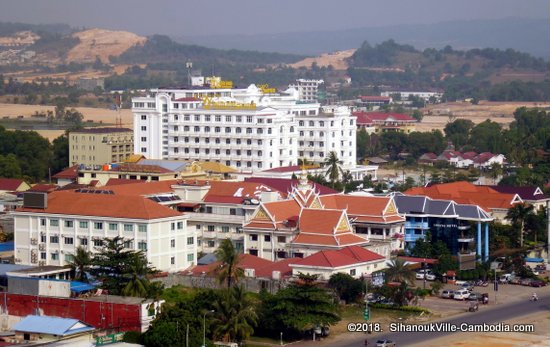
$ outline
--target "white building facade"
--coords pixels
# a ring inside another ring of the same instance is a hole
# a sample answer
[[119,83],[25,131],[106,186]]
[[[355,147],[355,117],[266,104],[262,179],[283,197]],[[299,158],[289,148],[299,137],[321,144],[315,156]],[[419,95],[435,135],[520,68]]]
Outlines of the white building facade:
[[134,151],[152,159],[169,159],[215,161],[234,167],[243,172],[256,172],[272,168],[295,165],[301,157],[320,164],[334,150],[343,164],[344,169],[355,167],[356,161],[355,135],[356,121],[347,107],[336,107],[329,113],[322,109],[318,103],[301,103],[296,89],[290,88],[283,93],[268,93],[252,84],[247,89],[170,89],[154,90],[152,96],[132,98],[134,119]]

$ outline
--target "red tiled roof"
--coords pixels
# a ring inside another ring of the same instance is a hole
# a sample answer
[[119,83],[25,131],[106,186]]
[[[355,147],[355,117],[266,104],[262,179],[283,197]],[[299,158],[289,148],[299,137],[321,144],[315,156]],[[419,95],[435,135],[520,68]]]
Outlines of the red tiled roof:
[[510,194],[515,194],[519,195],[522,200],[544,200],[550,197],[545,195],[539,187],[535,186],[523,186],[519,187],[511,186],[488,186],[491,188],[501,193]]
[[281,221],[288,220],[296,216],[299,216],[301,211],[301,206],[294,200],[282,200],[284,201],[279,201],[264,203],[263,206],[267,211],[274,219],[276,221]]
[[122,196],[103,194],[95,194],[81,193],[70,191],[57,191],[48,194],[48,206],[46,209],[24,208],[19,208],[15,211],[26,212],[57,214],[119,218],[142,219],[146,220],[180,216],[183,214],[166,207],[145,198],[134,196]]
[[324,246],[330,246],[337,247],[349,245],[365,244],[369,242],[367,240],[355,234],[351,233],[340,235],[320,235],[304,233],[299,233],[296,237],[291,243],[298,244],[302,244]]
[[501,193],[487,186],[477,186],[465,181],[451,183],[437,184],[427,187],[414,187],[406,191],[405,194],[410,195],[418,195],[427,196],[433,199],[452,200],[458,203],[465,204],[473,204],[479,206],[487,211],[491,209],[507,209],[512,206],[517,196],[514,194],[509,194]]
[[52,176],[53,178],[58,179],[77,179],[78,175],[78,165],[75,165],[70,167]]
[[261,183],[251,182],[246,181],[242,182],[214,181],[210,181],[211,188],[204,198],[204,202],[233,203],[240,204],[246,199],[253,199],[260,200],[262,192],[266,192],[277,191],[277,190]]
[[173,192],[172,185],[176,185],[180,182],[176,180],[156,181],[146,182],[138,180],[133,180],[133,182],[127,182],[127,184],[112,185],[104,188],[105,190],[109,190],[113,191],[115,195],[140,196],[163,193],[169,193]]
[[393,121],[406,122],[416,122],[417,120],[405,114],[395,113],[373,112],[364,112],[360,111],[355,113],[354,111],[353,116],[357,117],[357,124],[372,124],[373,122],[390,121],[395,120]]
[[292,268],[288,265],[292,264],[296,264],[300,262],[303,258],[286,258],[256,270],[255,269],[255,273],[256,277],[261,278],[272,278],[274,271],[278,271],[281,277],[288,277],[292,275]]
[[378,101],[380,100],[385,101],[389,101],[391,98],[387,96],[360,96],[358,97],[362,100],[371,101]]
[[136,180],[124,179],[115,178],[111,178],[106,182],[105,186],[110,186],[126,184],[140,183],[144,183],[142,182],[136,182]]
[[0,190],[7,191],[14,191],[18,189],[20,185],[24,183],[24,180],[20,179],[8,178],[0,178]]
[[370,262],[375,261],[379,261],[385,259],[383,256],[358,246],[351,246],[338,250],[326,250],[320,251],[303,259],[298,263],[291,263],[291,265],[323,267],[328,268],[335,268]]
[[[272,178],[268,178],[253,177],[244,179],[247,182],[254,182],[263,184],[272,188],[277,191],[286,193],[292,191],[293,187],[298,185],[300,181],[290,179]],[[320,195],[333,194],[338,193],[338,191],[328,187],[318,184],[314,182],[309,182]]]
[[48,193],[54,191],[58,188],[58,186],[54,184],[37,184],[33,186],[27,191],[32,192],[46,192]]
[[[256,273],[261,269],[266,268],[274,264],[272,261],[248,254],[240,254],[237,266],[242,269],[254,269]],[[212,275],[222,262],[217,261],[210,264],[204,265],[197,265],[185,270],[185,273],[190,273],[194,275],[199,275],[203,274]]]
[[[336,229],[344,213],[343,210],[325,210],[304,208],[300,214],[299,223],[299,228],[301,233],[327,234],[331,235],[337,232]],[[348,229],[340,232],[346,232],[350,230]]]

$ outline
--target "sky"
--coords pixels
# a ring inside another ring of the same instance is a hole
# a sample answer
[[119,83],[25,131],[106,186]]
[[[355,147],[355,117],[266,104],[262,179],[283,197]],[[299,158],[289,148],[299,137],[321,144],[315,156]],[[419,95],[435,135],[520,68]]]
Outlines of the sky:
[[180,0],[0,0],[0,22],[19,22],[35,24],[56,23],[65,23],[75,27],[97,27],[131,31],[141,35],[162,34],[174,36],[182,35],[261,34],[345,29],[402,24],[427,24],[452,20],[495,19],[511,17],[538,18],[550,17],[550,1],[544,0],[361,0]]

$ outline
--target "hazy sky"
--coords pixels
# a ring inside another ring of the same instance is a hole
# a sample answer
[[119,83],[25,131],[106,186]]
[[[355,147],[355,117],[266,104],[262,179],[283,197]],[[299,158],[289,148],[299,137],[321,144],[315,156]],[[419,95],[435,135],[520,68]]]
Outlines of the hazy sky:
[[143,35],[155,34],[184,35],[271,33],[343,29],[363,27],[418,23],[432,23],[451,20],[474,19],[490,19],[510,17],[550,17],[550,0],[326,0],[151,0],[0,0],[0,21],[22,22],[35,24],[44,23],[65,23],[77,27],[99,27],[128,30]]

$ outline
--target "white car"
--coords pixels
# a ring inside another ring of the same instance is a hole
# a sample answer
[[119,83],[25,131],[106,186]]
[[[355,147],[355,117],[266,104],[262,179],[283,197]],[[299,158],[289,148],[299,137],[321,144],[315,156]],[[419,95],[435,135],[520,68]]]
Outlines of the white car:
[[434,274],[430,272],[426,272],[425,276],[426,280],[430,281],[434,281],[436,278],[435,274]]
[[425,274],[422,272],[417,272],[415,276],[417,280],[421,280],[424,279]]
[[469,291],[466,289],[460,289],[456,291],[455,291],[453,295],[453,298],[456,300],[464,300],[468,299],[470,295],[470,291]]

